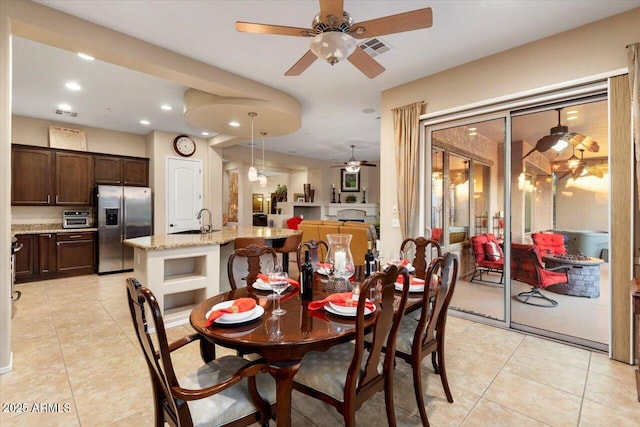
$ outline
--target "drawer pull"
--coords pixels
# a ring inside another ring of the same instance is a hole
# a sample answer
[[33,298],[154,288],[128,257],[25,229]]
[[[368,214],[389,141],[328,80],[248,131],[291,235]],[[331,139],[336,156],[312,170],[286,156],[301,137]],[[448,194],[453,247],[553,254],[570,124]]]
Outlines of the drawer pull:
[[68,238],[73,239],[82,238],[82,235],[72,235],[68,236]]

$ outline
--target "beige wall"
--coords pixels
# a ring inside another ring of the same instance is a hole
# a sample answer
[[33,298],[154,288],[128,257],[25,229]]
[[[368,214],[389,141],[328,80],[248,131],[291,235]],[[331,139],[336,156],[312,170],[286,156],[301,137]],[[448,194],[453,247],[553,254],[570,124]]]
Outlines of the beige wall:
[[[397,183],[395,175],[392,108],[423,100],[427,103],[427,113],[434,113],[502,97],[513,97],[521,93],[626,68],[627,62],[625,45],[640,40],[640,8],[601,21],[506,51],[384,91],[381,98],[381,162],[380,173],[382,245],[386,247],[397,247],[401,242],[400,229],[390,227],[394,216],[391,211],[392,205],[397,204]],[[553,66],[548,66],[553,59]]]

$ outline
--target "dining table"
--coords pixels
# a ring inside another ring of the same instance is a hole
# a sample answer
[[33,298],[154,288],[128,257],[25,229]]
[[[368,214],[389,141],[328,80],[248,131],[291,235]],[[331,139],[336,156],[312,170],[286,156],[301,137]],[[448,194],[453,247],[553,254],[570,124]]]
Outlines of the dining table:
[[[309,310],[309,301],[303,300],[298,287],[292,286],[281,296],[280,305],[287,312],[280,316],[272,315],[276,300],[269,298],[271,291],[262,291],[248,286],[226,292],[207,299],[195,306],[190,315],[190,323],[195,330],[211,342],[224,347],[234,349],[244,354],[256,353],[266,360],[277,387],[276,419],[278,426],[291,426],[291,411],[293,380],[306,353],[313,351],[325,351],[334,346],[355,339],[355,318],[331,314],[325,310]],[[214,323],[211,327],[206,326],[207,314],[216,304],[245,297],[255,298],[257,311],[262,313],[259,317],[253,316],[240,323],[226,324]],[[329,295],[325,288],[326,280],[316,272],[314,280],[313,300],[322,300]],[[410,293],[407,303],[407,311],[419,308],[422,301],[422,293]],[[375,312],[365,318],[365,327],[371,327],[374,323],[375,316]],[[400,292],[396,292],[396,300],[400,300]]]

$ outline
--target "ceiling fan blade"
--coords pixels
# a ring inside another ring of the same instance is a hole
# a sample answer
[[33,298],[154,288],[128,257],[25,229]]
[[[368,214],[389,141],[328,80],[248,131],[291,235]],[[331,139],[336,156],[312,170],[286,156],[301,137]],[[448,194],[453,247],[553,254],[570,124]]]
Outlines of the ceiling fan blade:
[[431,27],[433,23],[431,7],[417,10],[416,10],[357,23],[350,28],[349,32],[354,38],[359,39],[367,38],[389,34],[409,31]]
[[373,164],[365,163],[361,163],[360,167],[361,166],[372,167],[377,167],[377,165]]
[[240,32],[244,32],[264,34],[282,35],[304,37],[310,37],[314,34],[313,30],[305,28],[284,26],[265,24],[236,21],[236,30]]
[[591,138],[591,137],[580,134],[573,134],[569,141],[570,144],[576,147],[582,146],[587,150],[594,152],[599,152],[599,146],[596,141]]
[[308,68],[318,57],[310,50],[308,50],[290,69],[285,72],[285,76],[298,76]]
[[357,46],[354,52],[346,59],[350,62],[370,79],[374,78],[380,74],[385,71],[385,68],[372,58],[361,48]]
[[522,157],[522,161],[524,159],[537,150],[537,146],[536,146],[527,153]]
[[321,22],[328,24],[332,24],[327,17],[334,16],[338,21],[334,24],[339,26],[343,21],[343,6],[344,8],[343,0],[319,0],[320,10],[320,14],[319,14]]

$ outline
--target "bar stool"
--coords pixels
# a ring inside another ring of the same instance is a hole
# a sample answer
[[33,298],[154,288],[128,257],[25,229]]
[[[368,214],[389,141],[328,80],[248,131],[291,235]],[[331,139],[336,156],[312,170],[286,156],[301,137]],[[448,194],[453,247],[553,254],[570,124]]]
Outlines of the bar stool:
[[302,240],[302,233],[299,233],[288,236],[281,247],[274,247],[275,251],[282,254],[283,266],[283,271],[288,273],[289,269],[289,253],[296,253],[299,245]]
[[246,248],[250,245],[262,246],[266,246],[266,240],[261,237],[237,237],[234,242],[234,249]]

